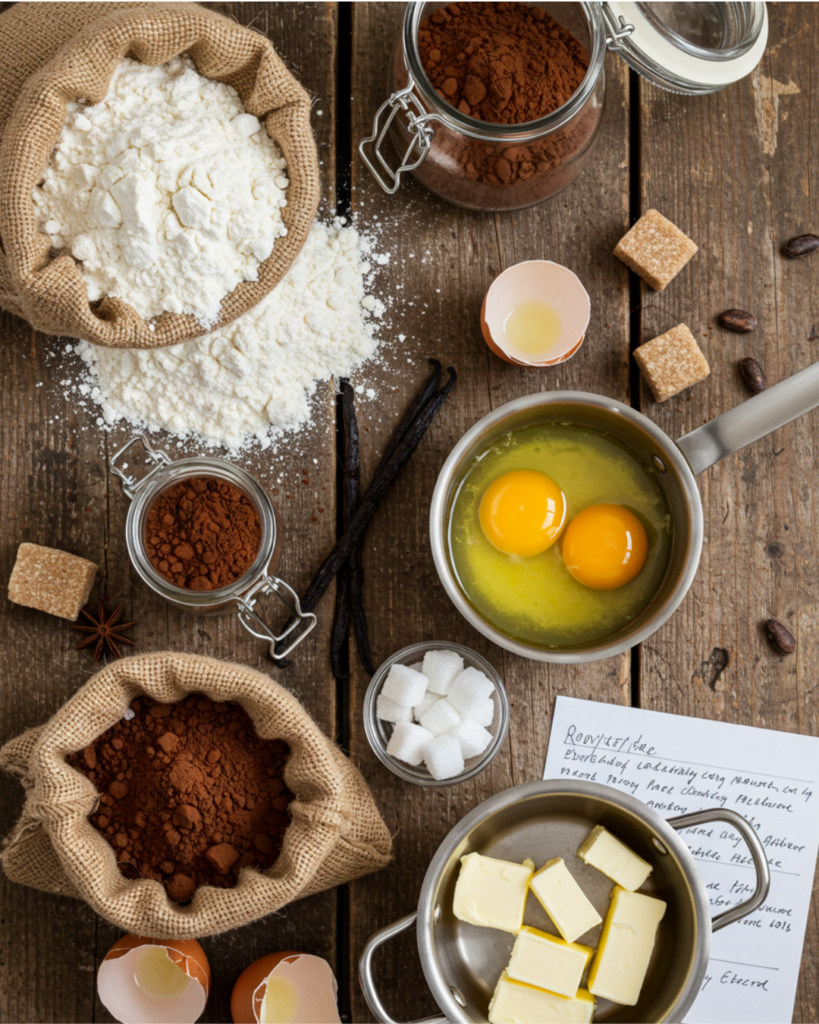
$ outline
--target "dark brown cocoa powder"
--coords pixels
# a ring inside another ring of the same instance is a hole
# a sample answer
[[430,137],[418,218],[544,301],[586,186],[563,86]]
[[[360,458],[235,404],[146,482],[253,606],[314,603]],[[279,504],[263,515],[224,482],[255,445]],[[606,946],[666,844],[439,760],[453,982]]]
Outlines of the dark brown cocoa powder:
[[468,116],[496,124],[515,125],[540,119],[563,106],[580,85],[588,69],[589,55],[581,43],[542,8],[515,2],[452,3],[435,11],[420,27],[418,40],[421,59],[426,74],[441,97]]
[[258,554],[261,541],[261,523],[255,506],[249,497],[235,485],[215,478],[193,477],[172,486],[160,494],[147,514],[145,532],[146,550],[151,563],[164,578],[179,587],[197,591],[206,591],[231,585],[246,573]]
[[69,763],[93,782],[100,794],[100,803],[89,819],[113,848],[122,873],[131,878],[150,878],[163,883],[171,899],[181,903],[190,899],[198,886],[234,887],[241,867],[270,868],[277,859],[290,818],[288,808],[293,797],[281,774],[290,751],[284,741],[259,739],[248,714],[238,705],[216,703],[203,695],[193,695],[178,704],[161,704],[145,696],[131,702],[132,718],[120,721],[84,750],[67,758]]

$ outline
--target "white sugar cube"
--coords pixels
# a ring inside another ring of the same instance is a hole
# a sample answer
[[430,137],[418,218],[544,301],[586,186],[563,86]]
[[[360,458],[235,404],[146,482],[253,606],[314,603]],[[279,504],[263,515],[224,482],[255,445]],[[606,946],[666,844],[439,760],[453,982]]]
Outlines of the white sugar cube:
[[422,748],[433,736],[429,731],[411,722],[399,722],[396,726],[386,748],[386,753],[412,766],[419,766],[423,760]]
[[417,706],[413,710],[414,717],[417,722],[420,722],[421,718],[431,706],[441,699],[437,694],[431,693],[428,691]]
[[395,663],[391,668],[382,688],[382,694],[401,705],[411,708],[419,704],[427,690],[428,683],[426,677],[407,666]]
[[423,755],[427,768],[434,779],[441,780],[456,776],[464,770],[464,760],[459,743],[449,735],[439,735],[426,742],[423,747]]
[[418,662],[409,667],[414,671],[423,674],[423,662]]
[[376,703],[376,715],[379,719],[395,723],[404,722],[411,722],[412,718],[412,708],[401,705],[392,700],[382,693],[377,696]]
[[426,653],[423,662],[423,673],[429,681],[429,691],[442,696],[446,695],[454,679],[463,671],[464,665],[463,658],[454,651],[444,650],[432,650]]
[[439,736],[446,733],[461,721],[462,716],[445,697],[433,704],[420,719],[420,724],[434,736]]
[[455,679],[449,689],[447,697],[457,710],[471,718],[473,711],[477,710],[494,691],[494,684],[485,674],[474,668],[470,667],[460,673]]
[[464,759],[479,755],[488,747],[492,739],[492,734],[472,719],[465,718],[450,730],[447,735],[456,740],[460,746]]
[[491,698],[487,698],[466,717],[479,725],[488,729],[494,720],[495,710],[494,700]]

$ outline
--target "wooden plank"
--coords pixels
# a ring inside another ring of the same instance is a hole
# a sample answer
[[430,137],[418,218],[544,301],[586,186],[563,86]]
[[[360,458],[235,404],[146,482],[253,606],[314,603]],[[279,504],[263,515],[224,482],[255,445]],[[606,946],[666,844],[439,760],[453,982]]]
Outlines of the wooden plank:
[[[608,67],[608,113],[590,166],[570,189],[541,206],[507,215],[477,214],[446,204],[412,181],[403,183],[397,197],[386,197],[357,159],[353,175],[353,207],[364,226],[378,223],[381,248],[391,253],[390,278],[396,301],[392,309],[392,354],[377,384],[376,411],[366,414],[361,450],[365,475],[371,474],[390,432],[428,371],[426,358],[433,356],[455,366],[460,376],[455,391],[374,519],[365,553],[366,603],[375,663],[411,642],[434,639],[458,641],[481,652],[503,674],[513,708],[509,741],[491,766],[476,779],[457,786],[423,790],[396,778],[374,758],[361,728],[361,709],[368,678],[352,655],[351,715],[352,757],[365,774],[395,839],[395,861],[386,870],[351,885],[351,949],[353,967],[370,934],[414,909],[426,868],[441,839],[464,814],[491,794],[542,775],[552,708],[557,692],[612,702],[630,701],[628,657],[573,669],[531,662],[508,654],[483,638],[458,615],[439,583],[430,554],[427,521],[429,503],[439,468],[455,442],[474,422],[500,404],[534,390],[579,387],[628,400],[628,335],[627,276],[616,261],[599,258],[601,232],[610,251],[627,224],[628,142],[625,69],[613,60]],[[489,354],[481,338],[478,317],[483,294],[495,276],[509,264],[538,256],[554,259],[577,270],[590,292],[594,311],[587,342],[577,357],[560,369],[543,372],[517,369]],[[404,5],[358,4],[353,7],[353,140],[369,134],[373,113],[385,97],[387,62],[401,22]],[[405,1020],[436,1012],[418,963],[411,932],[378,953],[376,976],[389,1008]],[[353,983],[353,1020],[372,1020],[357,983]]]
[[[30,540],[64,548],[96,560],[105,571],[99,592],[123,602],[140,624],[135,632],[139,651],[174,649],[226,658],[261,669],[293,689],[329,736],[336,735],[335,689],[329,670],[328,621],[324,617],[285,673],[275,670],[262,643],[249,637],[234,618],[192,618],[172,610],[147,590],[130,567],[122,532],[128,504],[116,479],[107,475],[107,461],[131,433],[119,427],[109,435],[98,432],[92,416],[58,385],[67,374],[62,342],[33,335],[28,325],[7,315],[2,318],[0,429],[6,484],[0,495],[3,510],[0,570],[8,578],[19,541]],[[58,900],[0,879],[0,1020],[37,1021],[111,1019],[95,999],[95,968],[119,933],[75,900]],[[318,397],[315,424],[306,443],[286,448],[276,456],[252,452],[238,460],[273,494],[286,544],[279,574],[301,591],[335,538],[335,406],[332,386]],[[0,743],[50,716],[94,670],[91,662],[71,649],[75,638],[64,622],[6,603],[0,609],[0,645],[7,663],[0,703]],[[308,90],[321,99],[313,120],[325,174],[324,196],[331,209],[334,203],[336,4],[268,4],[209,4],[267,35]],[[334,891],[313,897],[259,924],[204,942],[214,973],[214,991],[204,1020],[228,1020],[231,988],[240,971],[258,956],[284,948],[302,948],[335,961],[337,898]],[[0,782],[0,831],[7,832],[23,806],[19,783],[5,777]],[[153,441],[176,455],[176,448],[160,435]],[[318,504],[329,512],[316,516]]]
[[[690,392],[658,406],[643,391],[643,411],[675,438],[750,397],[737,372],[738,360],[750,354],[763,365],[772,384],[817,360],[814,329],[819,291],[819,262],[785,260],[779,248],[791,236],[817,228],[817,171],[812,157],[812,107],[819,83],[812,55],[819,41],[819,13],[813,5],[783,4],[769,8],[771,33],[767,53],[756,74],[712,97],[685,99],[641,83],[641,208],[655,207],[689,233],[701,249],[687,269],[661,294],[643,288],[643,341],[682,321],[694,331],[711,365],[711,377]],[[688,597],[671,621],[642,647],[640,703],[648,708],[814,735],[819,732],[813,668],[819,649],[815,628],[819,555],[816,497],[810,483],[819,469],[819,413],[814,412],[704,473],[699,479],[705,513],[705,544],[699,572]],[[794,1021],[816,1021],[819,1002],[819,930],[815,899],[809,922]],[[798,653],[790,658],[775,654],[765,639],[763,623],[769,616],[782,620],[799,639]],[[748,309],[759,319],[759,330],[743,337],[715,327],[715,316],[729,307]],[[719,675],[714,668],[727,654],[727,666]]]

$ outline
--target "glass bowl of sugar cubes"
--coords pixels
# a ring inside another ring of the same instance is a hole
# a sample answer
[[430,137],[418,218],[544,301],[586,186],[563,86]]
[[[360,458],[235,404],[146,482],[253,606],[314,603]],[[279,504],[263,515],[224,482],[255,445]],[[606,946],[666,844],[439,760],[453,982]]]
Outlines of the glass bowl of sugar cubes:
[[402,649],[382,664],[373,677],[365,696],[363,713],[365,730],[372,749],[383,764],[399,777],[422,786],[440,786],[464,781],[478,775],[495,757],[505,740],[509,723],[509,704],[503,682],[494,668],[476,652],[458,644],[446,642],[422,642]]

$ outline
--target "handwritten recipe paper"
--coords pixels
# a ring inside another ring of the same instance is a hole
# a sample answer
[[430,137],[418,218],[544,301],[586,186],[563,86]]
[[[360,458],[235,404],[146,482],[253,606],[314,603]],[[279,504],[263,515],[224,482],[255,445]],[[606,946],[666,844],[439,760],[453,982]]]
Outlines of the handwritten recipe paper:
[[[706,976],[697,999],[684,1021],[694,1024],[741,1022],[764,1024],[791,1021],[819,844],[819,739],[803,736],[558,696],[543,777],[587,780],[615,787],[639,799],[665,818],[714,807],[733,809],[752,822],[767,853],[771,872],[770,896],[760,910],[714,934]],[[698,864],[715,914],[748,898],[754,890],[755,872],[746,844],[728,825],[718,822],[680,832]]]

